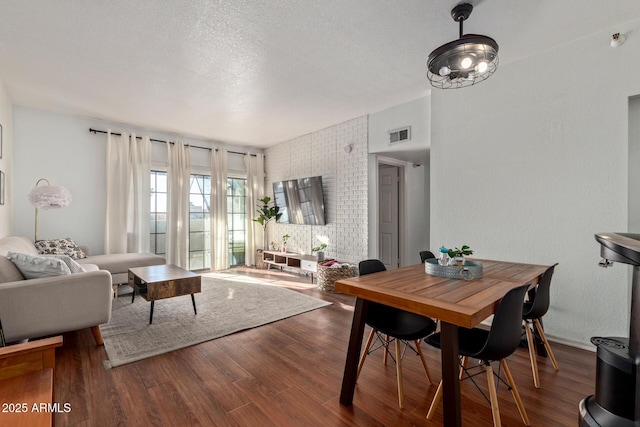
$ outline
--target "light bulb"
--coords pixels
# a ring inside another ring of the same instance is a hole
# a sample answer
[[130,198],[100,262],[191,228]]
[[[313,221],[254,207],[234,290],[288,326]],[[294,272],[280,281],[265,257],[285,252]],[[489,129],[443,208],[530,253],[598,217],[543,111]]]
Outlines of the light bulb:
[[450,74],[451,72],[451,71],[448,66],[444,66],[440,68],[439,73],[440,76],[444,77]]
[[461,62],[460,64],[462,69],[467,69],[471,67],[472,63],[472,59],[469,57],[465,57]]
[[482,73],[486,72],[488,68],[488,64],[484,61],[481,62],[477,64],[476,70],[478,73]]

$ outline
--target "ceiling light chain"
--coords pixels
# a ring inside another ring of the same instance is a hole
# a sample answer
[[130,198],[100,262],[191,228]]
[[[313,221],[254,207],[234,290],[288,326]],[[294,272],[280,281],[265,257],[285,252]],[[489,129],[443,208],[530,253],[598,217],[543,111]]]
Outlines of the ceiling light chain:
[[428,78],[432,86],[444,89],[466,87],[487,79],[496,71],[498,64],[498,45],[495,40],[487,36],[471,34],[463,35],[463,23],[470,15],[473,9],[472,4],[462,3],[452,9],[451,14],[454,21],[459,22],[459,39],[445,44],[437,48],[428,57]]

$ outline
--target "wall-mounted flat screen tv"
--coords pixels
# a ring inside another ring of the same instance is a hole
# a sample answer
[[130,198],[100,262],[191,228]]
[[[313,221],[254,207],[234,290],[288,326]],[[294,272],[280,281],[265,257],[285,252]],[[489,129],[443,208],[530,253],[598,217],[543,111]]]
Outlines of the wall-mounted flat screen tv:
[[325,225],[325,214],[322,183],[322,176],[316,176],[291,180],[274,182],[273,187],[275,205],[279,207],[279,212],[282,214],[278,220],[281,223],[316,225]]

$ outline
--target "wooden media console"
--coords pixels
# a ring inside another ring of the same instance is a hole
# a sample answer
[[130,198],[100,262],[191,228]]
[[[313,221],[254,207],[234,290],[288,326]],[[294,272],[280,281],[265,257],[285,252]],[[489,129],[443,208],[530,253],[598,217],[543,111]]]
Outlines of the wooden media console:
[[317,263],[317,257],[310,255],[292,253],[276,251],[263,251],[263,262],[267,265],[267,269],[269,269],[273,266],[278,267],[281,269],[286,268],[309,273],[311,278],[311,283],[313,283],[313,275],[317,273],[318,264]]

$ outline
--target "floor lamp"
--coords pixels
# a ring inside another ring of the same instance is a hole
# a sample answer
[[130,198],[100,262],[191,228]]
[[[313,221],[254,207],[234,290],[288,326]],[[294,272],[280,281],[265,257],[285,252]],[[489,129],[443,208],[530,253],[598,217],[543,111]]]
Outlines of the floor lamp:
[[[66,207],[72,202],[72,194],[64,187],[51,185],[47,179],[42,178],[37,181],[35,186],[28,195],[29,202],[35,207],[34,241],[37,241],[38,217],[38,209],[48,210]],[[43,182],[46,183],[43,185],[38,185]]]

